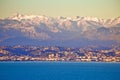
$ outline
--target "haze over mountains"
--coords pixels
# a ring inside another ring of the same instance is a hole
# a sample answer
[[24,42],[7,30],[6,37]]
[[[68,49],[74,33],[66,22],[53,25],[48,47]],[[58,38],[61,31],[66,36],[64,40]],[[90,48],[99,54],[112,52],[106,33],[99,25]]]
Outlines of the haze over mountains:
[[60,17],[62,16],[55,18],[46,16],[30,15],[26,15],[18,14],[18,13],[4,19],[0,19],[0,45],[33,45],[50,46],[54,45],[59,46],[67,46],[78,47],[91,45],[104,46],[110,46],[116,44],[120,44],[120,17],[113,19],[103,20],[105,19],[99,19],[95,17],[83,17],[77,16],[73,18],[69,17]]

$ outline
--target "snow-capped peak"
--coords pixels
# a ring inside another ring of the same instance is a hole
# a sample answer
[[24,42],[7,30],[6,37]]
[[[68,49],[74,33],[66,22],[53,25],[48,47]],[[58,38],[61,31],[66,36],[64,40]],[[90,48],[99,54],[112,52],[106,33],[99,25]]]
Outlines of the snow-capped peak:
[[116,23],[116,24],[120,23],[120,17],[118,17],[114,19],[112,23]]
[[9,17],[9,19],[16,20],[21,21],[19,20],[26,19],[30,19],[30,20],[34,18],[38,18],[42,19],[40,18],[49,19],[45,16],[33,15],[25,15],[17,13],[14,13],[13,15]]
[[[39,24],[41,22],[47,24],[45,25],[51,24],[55,24],[53,23],[57,24],[54,22],[58,22],[56,23],[60,25],[62,24],[62,27],[65,23],[74,21],[73,23],[76,24],[74,22],[75,22],[80,25],[83,24],[88,24],[92,25],[90,24],[96,25],[96,23],[98,27],[98,25],[102,26],[109,27],[119,24],[120,24],[120,17],[118,17],[112,20],[110,19],[108,20],[100,19],[96,17],[86,17],[88,16],[84,17],[79,16],[73,17],[64,17],[60,16],[56,18],[52,17],[50,17],[42,15],[25,15],[17,13],[14,13],[12,16],[8,17],[8,19],[21,21],[22,20],[29,20],[33,23],[30,24],[36,23]],[[72,25],[72,23],[70,24]]]
[[101,19],[94,17],[82,17],[81,19],[88,21],[93,21],[97,22],[101,21]]

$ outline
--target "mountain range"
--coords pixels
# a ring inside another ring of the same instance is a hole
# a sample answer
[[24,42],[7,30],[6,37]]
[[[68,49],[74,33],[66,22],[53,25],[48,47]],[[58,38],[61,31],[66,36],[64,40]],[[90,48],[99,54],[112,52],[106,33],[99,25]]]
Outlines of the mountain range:
[[0,19],[0,45],[31,45],[50,46],[52,45],[63,46],[80,47],[92,45],[97,46],[111,46],[116,44],[120,44],[120,17],[118,17],[114,19],[106,19],[108,20],[101,19],[94,17],[83,17],[79,16],[73,17],[64,17],[60,16],[56,18],[42,15],[25,15],[16,13],[9,17],[8,18]]

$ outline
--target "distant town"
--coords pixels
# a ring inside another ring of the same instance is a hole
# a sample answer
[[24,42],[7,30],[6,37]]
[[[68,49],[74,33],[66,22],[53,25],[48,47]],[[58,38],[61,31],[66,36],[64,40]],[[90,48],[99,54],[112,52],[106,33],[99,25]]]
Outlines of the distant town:
[[103,49],[99,49],[95,48],[97,49],[91,47],[81,48],[73,48],[65,47],[51,46],[47,47],[33,46],[22,46],[19,45],[15,46],[0,46],[0,61],[68,61],[85,62],[120,62],[120,47],[116,47]]

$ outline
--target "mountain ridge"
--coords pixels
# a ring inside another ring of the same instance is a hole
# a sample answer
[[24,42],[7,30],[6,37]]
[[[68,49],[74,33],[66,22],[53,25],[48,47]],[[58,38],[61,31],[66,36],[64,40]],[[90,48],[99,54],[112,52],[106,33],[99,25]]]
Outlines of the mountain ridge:
[[[73,18],[69,17],[60,17],[62,16],[55,18],[46,16],[32,15],[28,15],[16,14],[14,15],[4,19],[0,19],[0,45],[8,44],[13,45],[11,44],[17,43],[16,40],[19,39],[19,45],[21,40],[22,45],[26,43],[30,44],[33,42],[35,42],[35,44],[39,44],[39,45],[44,43],[52,45],[67,45],[72,44],[70,45],[75,45],[79,46],[80,44],[91,45],[95,43],[93,42],[97,42],[94,44],[102,44],[107,42],[107,40],[110,44],[111,45],[115,43],[120,43],[120,17],[114,18],[116,19],[111,19],[105,20],[93,17],[83,17],[77,16]],[[10,39],[10,42],[12,39],[13,43],[9,42]],[[30,43],[29,41],[30,39]]]

